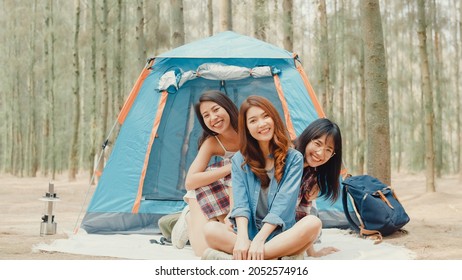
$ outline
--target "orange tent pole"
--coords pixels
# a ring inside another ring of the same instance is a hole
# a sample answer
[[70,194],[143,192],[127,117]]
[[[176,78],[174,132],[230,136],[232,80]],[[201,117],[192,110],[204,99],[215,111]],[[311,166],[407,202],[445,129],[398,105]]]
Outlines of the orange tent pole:
[[150,155],[153,143],[157,134],[157,132],[162,116],[166,103],[168,94],[167,91],[162,91],[161,96],[155,118],[147,150],[145,156],[144,163],[141,174],[137,195],[132,209],[132,213],[138,213],[142,196],[143,187]]
[[318,100],[313,88],[312,87],[306,74],[301,64],[296,61],[296,67],[302,78],[306,88],[309,94],[314,106],[319,118],[325,118],[326,116]]
[[276,89],[278,93],[278,96],[281,102],[283,110],[284,116],[286,122],[286,126],[288,130],[291,140],[295,140],[296,139],[296,135],[290,115],[287,102],[285,98],[284,93],[281,86],[279,77],[277,74],[273,76]]
[[151,59],[148,63],[145,68],[144,67],[133,87],[118,116],[118,121],[120,125],[124,122],[126,117],[132,106],[144,81],[151,71],[151,67],[155,59]]

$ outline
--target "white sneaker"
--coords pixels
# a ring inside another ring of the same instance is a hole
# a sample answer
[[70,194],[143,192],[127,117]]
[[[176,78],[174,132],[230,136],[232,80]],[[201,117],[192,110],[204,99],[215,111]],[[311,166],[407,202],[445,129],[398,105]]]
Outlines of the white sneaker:
[[186,205],[184,209],[183,209],[179,218],[172,230],[171,238],[172,243],[176,248],[181,249],[185,246],[189,239],[188,234],[186,218],[185,218],[187,213],[189,212],[189,205]]
[[207,248],[203,253],[201,259],[204,260],[232,260],[232,255],[224,252],[222,251],[216,250],[211,248]]

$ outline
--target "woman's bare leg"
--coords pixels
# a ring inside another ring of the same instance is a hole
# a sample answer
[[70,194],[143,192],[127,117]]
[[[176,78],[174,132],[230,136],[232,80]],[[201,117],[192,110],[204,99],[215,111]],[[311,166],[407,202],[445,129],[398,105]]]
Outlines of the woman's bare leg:
[[276,259],[280,257],[304,253],[308,247],[312,245],[319,235],[322,227],[322,222],[315,216],[310,215],[305,217],[296,223],[292,228],[277,235],[265,244],[265,259]]
[[204,250],[208,247],[205,239],[204,232],[204,227],[208,220],[206,216],[203,213],[196,199],[188,198],[188,203],[190,211],[186,217],[186,221],[188,226],[188,231],[189,241],[194,252],[196,256],[202,256]]
[[204,232],[205,238],[207,243],[210,248],[218,250],[231,254],[233,254],[234,245],[236,241],[236,234],[231,230],[229,226],[223,223],[215,221],[211,221],[206,224],[204,228]]

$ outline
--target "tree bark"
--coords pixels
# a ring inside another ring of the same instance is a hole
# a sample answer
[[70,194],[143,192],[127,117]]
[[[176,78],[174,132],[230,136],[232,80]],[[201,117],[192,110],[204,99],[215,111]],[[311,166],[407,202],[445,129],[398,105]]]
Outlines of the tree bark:
[[365,157],[366,147],[365,149],[366,143],[366,95],[365,72],[364,42],[361,47],[360,66],[360,89],[359,108],[360,112],[359,117],[359,136],[358,143],[359,141],[358,156],[358,174],[364,174],[364,169],[366,160]]
[[97,40],[96,31],[97,23],[96,6],[96,2],[92,0],[91,7],[91,60],[91,67],[90,67],[92,83],[91,86],[92,97],[90,103],[90,111],[91,119],[89,128],[90,130],[90,151],[88,160],[90,168],[89,171],[90,178],[92,178],[97,167],[95,164],[95,158],[97,151],[96,139],[98,138],[97,121],[96,102],[98,93],[97,86],[96,58]]
[[154,51],[153,55],[155,56],[159,54],[159,50],[161,46],[160,39],[161,37],[159,33],[160,33],[160,27],[159,27],[161,22],[160,15],[160,9],[161,1],[159,0],[155,0],[154,2],[153,21],[154,28],[153,29],[153,33],[155,37],[155,41],[153,45]]
[[283,0],[283,14],[282,21],[284,38],[283,39],[283,43],[284,49],[289,50],[287,51],[293,52],[293,15],[292,17],[293,11],[293,0]]
[[457,40],[457,27],[456,30],[456,34],[455,38],[457,47],[458,45],[457,52],[457,57],[456,61],[457,67],[457,71],[455,75],[456,77],[456,88],[457,92],[456,97],[457,103],[456,108],[457,120],[457,135],[458,135],[457,139],[458,143],[457,145],[459,153],[458,154],[458,159],[457,164],[458,162],[459,181],[462,182],[462,115],[461,108],[462,96],[462,92],[459,85],[460,75],[460,49],[462,49],[460,45],[462,42],[462,5],[459,1],[459,15],[458,26],[459,36]]
[[434,115],[433,114],[433,99],[427,50],[427,44],[425,6],[425,0],[418,0],[418,27],[419,49],[421,72],[422,90],[424,99],[425,121],[425,144],[426,184],[426,192],[436,192],[435,183],[435,158],[433,136]]
[[[101,48],[102,58],[101,63],[102,83],[103,85],[101,103],[101,135],[103,136],[102,140],[106,136],[108,132],[107,126],[108,118],[109,96],[108,73],[107,65],[108,61],[108,52],[107,48],[109,36],[108,27],[108,16],[109,12],[108,7],[107,0],[103,0],[102,12],[103,20],[101,24],[102,34],[102,44]],[[97,171],[97,177],[98,181],[101,175],[105,165],[106,158],[102,156],[98,164]]]
[[344,39],[346,35],[345,34],[346,17],[345,16],[345,5],[344,0],[341,0],[341,4],[340,13],[341,20],[340,37],[342,38],[340,41],[340,74],[339,72],[340,79],[338,91],[339,97],[339,103],[337,107],[338,109],[338,121],[342,128],[344,127],[345,121],[345,103],[344,99],[345,93],[345,41]]
[[79,44],[80,22],[80,0],[74,0],[75,8],[75,20],[74,43],[74,54],[73,52],[74,62],[73,64],[74,68],[74,79],[75,79],[73,91],[74,103],[74,108],[72,124],[73,131],[71,141],[68,178],[72,181],[76,181],[76,175],[78,171],[78,155],[79,137],[80,115],[80,74],[79,51]]
[[372,176],[376,177],[387,185],[391,184],[390,158],[390,141],[388,109],[388,92],[387,73],[383,35],[379,2],[378,0],[365,0],[360,3],[361,9],[361,23],[365,57],[365,74],[366,96],[366,118],[367,140],[367,173]]
[[55,99],[54,95],[55,79],[55,56],[54,45],[55,47],[54,21],[53,0],[46,1],[45,13],[46,11],[45,21],[46,35],[44,49],[45,69],[45,87],[47,103],[48,106],[45,106],[44,141],[43,151],[44,173],[46,176],[51,171],[51,179],[55,180],[56,172],[56,162],[57,154],[55,126]]
[[220,0],[220,32],[232,30],[232,5],[231,0]]
[[207,13],[208,17],[207,20],[208,32],[208,36],[212,36],[213,34],[213,5],[212,0],[208,0],[207,3]]
[[138,23],[136,27],[136,37],[138,53],[138,63],[139,69],[142,69],[146,64],[147,59],[146,50],[146,41],[144,32],[145,26],[144,5],[143,0],[138,0],[137,3],[137,21]]
[[260,40],[265,41],[266,41],[267,16],[266,8],[265,6],[266,2],[263,0],[254,0],[254,37]]
[[435,95],[434,102],[436,106],[435,127],[434,131],[435,151],[435,176],[440,178],[444,162],[443,161],[443,117],[444,99],[444,95],[441,89],[442,86],[441,81],[442,62],[441,45],[439,24],[437,20],[437,16],[436,5],[434,1],[430,7],[433,20],[434,40],[434,68],[433,66],[434,74],[434,85]]
[[[124,76],[124,67],[125,47],[124,43],[123,36],[125,29],[126,22],[125,21],[125,16],[123,12],[124,7],[122,0],[117,0],[117,14],[118,22],[117,20],[116,39],[116,48],[114,61],[116,73],[116,89],[114,106],[114,110],[117,114],[121,109],[124,102],[123,80]],[[146,47],[144,49],[145,63],[146,61]]]
[[183,12],[183,0],[170,0],[171,8],[171,23],[172,35],[171,39],[172,47],[175,48],[177,47],[185,44],[184,18]]
[[30,68],[32,69],[29,74],[29,81],[30,105],[31,111],[29,125],[29,157],[29,161],[28,176],[36,177],[39,166],[38,155],[38,143],[36,126],[37,122],[37,111],[36,82],[35,69],[37,62],[36,52],[37,30],[37,0],[35,0],[33,6],[32,38],[30,42],[31,48]]
[[318,8],[320,27],[320,43],[321,77],[320,83],[321,85],[322,106],[326,111],[326,115],[331,118],[333,118],[332,104],[332,100],[330,92],[330,82],[329,53],[328,30],[327,13],[325,0],[320,0],[319,3]]

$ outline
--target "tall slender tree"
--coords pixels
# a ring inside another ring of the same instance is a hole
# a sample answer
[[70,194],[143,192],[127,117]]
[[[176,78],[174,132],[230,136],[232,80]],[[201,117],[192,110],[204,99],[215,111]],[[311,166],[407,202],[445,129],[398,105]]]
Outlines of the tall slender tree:
[[332,112],[332,101],[330,91],[330,74],[329,59],[330,61],[329,52],[328,27],[327,15],[326,0],[319,0],[318,7],[318,11],[320,27],[320,46],[319,50],[321,63],[321,69],[320,80],[322,105],[326,111],[326,115],[332,118],[333,117]]
[[46,72],[45,83],[45,88],[47,104],[44,108],[45,112],[45,117],[43,133],[44,133],[44,141],[42,142],[44,145],[42,149],[43,155],[42,155],[44,163],[44,173],[46,176],[50,170],[51,174],[51,179],[55,180],[56,172],[56,162],[57,154],[56,147],[55,118],[55,99],[54,95],[55,79],[55,53],[54,48],[55,44],[54,15],[53,7],[54,1],[50,0],[46,2],[45,10],[46,10],[45,22],[46,30],[46,37],[44,41],[44,59]]
[[183,4],[183,0],[170,0],[171,8],[171,26],[172,30],[171,32],[172,36],[171,39],[172,47],[177,47],[185,44],[184,17]]
[[359,136],[358,155],[358,174],[363,174],[366,160],[365,156],[366,144],[366,129],[367,131],[366,124],[366,96],[365,69],[364,44],[365,43],[361,44],[360,57],[360,63],[359,61],[360,69],[360,84],[359,107],[359,112],[360,110],[359,119],[359,133],[358,138]]
[[74,86],[73,90],[74,102],[74,108],[72,124],[72,133],[69,162],[69,172],[68,174],[69,180],[75,180],[78,169],[78,151],[79,137],[80,115],[80,74],[79,51],[79,45],[80,23],[80,15],[81,11],[80,4],[80,0],[74,0],[75,10],[75,19],[74,42],[73,60],[74,72]]
[[31,36],[30,45],[31,52],[30,67],[32,70],[29,74],[29,82],[28,80],[30,99],[30,104],[31,112],[29,121],[29,134],[28,132],[29,140],[29,166],[28,175],[32,177],[36,177],[39,166],[38,155],[38,141],[36,128],[37,120],[37,111],[36,82],[35,69],[37,62],[37,56],[36,54],[37,48],[36,44],[37,40],[37,0],[35,0],[33,4],[32,32]]
[[90,178],[92,178],[94,174],[95,169],[97,169],[97,166],[95,166],[95,157],[97,153],[97,146],[96,144],[98,136],[97,123],[97,98],[98,94],[97,85],[96,57],[97,47],[97,34],[96,36],[97,26],[96,1],[92,1],[91,6],[91,56],[90,60],[91,82],[91,90],[90,113],[91,117],[90,126],[90,151],[88,160],[90,168],[89,171]]
[[[101,8],[102,14],[101,30],[102,32],[101,55],[102,92],[101,102],[100,131],[101,139],[104,139],[108,132],[108,121],[109,99],[109,93],[108,70],[108,42],[109,38],[108,21],[109,10],[107,0],[103,0],[103,4]],[[97,170],[97,180],[99,177],[102,173],[105,163],[105,156],[102,156],[98,163]]]
[[294,38],[293,29],[293,0],[283,0],[283,11],[282,24],[284,37],[283,39],[283,43],[284,49],[285,49],[292,52],[293,50],[293,42]]
[[[116,48],[114,56],[114,64],[116,72],[115,74],[116,86],[115,94],[116,98],[114,98],[114,111],[119,112],[123,106],[124,98],[123,78],[124,72],[125,40],[123,40],[123,36],[125,29],[126,22],[125,20],[124,5],[122,0],[117,0],[117,15],[116,40]],[[146,56],[146,51],[145,49],[144,54]],[[146,57],[144,60],[146,61]]]
[[433,111],[433,97],[428,59],[427,46],[426,22],[425,7],[425,0],[418,0],[418,27],[419,47],[421,74],[421,85],[424,99],[425,121],[425,150],[426,178],[426,188],[427,192],[436,192],[435,183],[435,159],[433,135],[434,118]]
[[266,41],[267,18],[266,3],[264,0],[254,0],[254,37],[261,40]]
[[138,23],[136,27],[136,38],[137,42],[138,58],[138,65],[140,70],[146,63],[147,56],[146,51],[146,44],[145,31],[144,33],[145,27],[145,20],[144,5],[144,1],[142,0],[138,0],[136,9],[137,21]]
[[434,0],[431,3],[431,14],[433,26],[433,34],[434,38],[433,42],[434,46],[433,50],[434,52],[434,62],[432,68],[434,72],[434,79],[433,86],[435,95],[434,98],[434,102],[435,104],[434,109],[436,109],[435,116],[434,130],[435,158],[435,177],[441,177],[441,173],[443,166],[443,129],[443,112],[444,100],[443,93],[441,89],[442,86],[441,83],[442,62],[441,47],[442,42],[441,41],[440,23],[437,17],[437,6]]
[[212,0],[208,0],[207,3],[207,16],[208,14],[207,22],[208,32],[208,36],[212,36],[213,34],[213,5]]
[[232,30],[232,4],[231,0],[221,0],[220,3],[220,30],[221,32],[225,31]]
[[456,112],[458,116],[457,120],[457,136],[458,134],[457,140],[458,152],[459,150],[458,159],[458,163],[459,181],[462,182],[462,115],[461,111],[462,93],[460,89],[460,77],[461,71],[460,73],[461,68],[460,63],[460,52],[462,49],[459,44],[462,44],[462,5],[459,1],[459,16],[458,25],[459,37],[457,37],[457,26],[456,29],[456,35],[455,37],[456,43],[459,47],[457,53],[457,71],[455,75],[456,77],[456,82],[457,96],[456,101],[457,103]]
[[366,104],[367,153],[367,173],[378,178],[383,182],[387,184],[391,184],[390,155],[390,145],[388,97],[388,90],[387,73],[383,35],[379,1],[377,0],[365,0],[360,3],[361,9],[361,30],[364,44],[365,66]]

